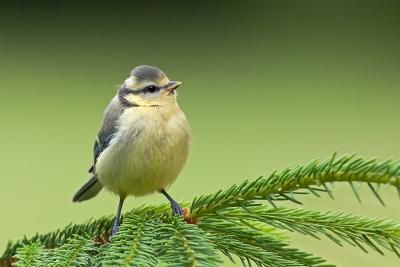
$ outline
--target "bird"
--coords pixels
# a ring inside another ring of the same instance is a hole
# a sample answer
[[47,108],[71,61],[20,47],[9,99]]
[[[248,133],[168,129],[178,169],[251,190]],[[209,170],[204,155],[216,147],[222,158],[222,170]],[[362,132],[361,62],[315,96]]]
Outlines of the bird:
[[187,118],[178,105],[176,89],[182,84],[178,81],[170,81],[162,70],[152,66],[142,65],[133,69],[128,77],[118,89],[117,93],[105,110],[100,129],[94,144],[94,162],[89,171],[92,175],[91,179],[83,185],[73,197],[73,202],[81,202],[92,198],[98,194],[103,187],[113,194],[119,196],[119,203],[114,223],[112,229],[112,236],[116,235],[119,228],[122,206],[127,196],[140,197],[158,192],[163,194],[170,202],[173,215],[183,216],[183,209],[165,190],[177,179],[187,160],[191,144],[191,130]]

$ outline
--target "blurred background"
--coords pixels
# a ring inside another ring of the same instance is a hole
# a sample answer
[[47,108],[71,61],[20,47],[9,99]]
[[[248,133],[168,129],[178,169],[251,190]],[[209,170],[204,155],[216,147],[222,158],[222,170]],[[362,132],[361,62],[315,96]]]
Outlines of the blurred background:
[[[1,193],[0,250],[4,249],[8,241],[45,233],[62,228],[71,222],[77,223],[115,213],[118,203],[117,198],[105,192],[88,202],[72,203],[72,196],[91,177],[87,172],[92,163],[92,148],[105,108],[133,67],[143,64],[158,66],[173,80],[184,82],[179,89],[179,104],[189,119],[193,134],[193,144],[187,165],[169,192],[177,200],[191,200],[198,195],[211,193],[239,182],[317,158],[325,159],[338,149],[339,155],[358,151],[360,156],[399,159],[400,77],[400,5],[398,1],[230,1],[191,3],[180,1],[101,2],[97,1],[7,2],[0,3],[0,112],[1,138],[0,160],[1,168],[0,183]],[[380,193],[387,207],[382,207],[365,184],[359,191],[363,204],[358,203],[348,184],[338,185],[333,189],[334,201],[324,194],[321,199],[311,196],[299,197],[306,209],[347,211],[371,217],[386,217],[400,221],[400,203],[395,188],[381,189]],[[384,257],[368,248],[369,255],[344,243],[343,249],[323,236],[321,241],[293,233],[293,246],[320,256],[339,266],[396,266],[400,260],[386,249]],[[124,212],[144,203],[161,203],[167,201],[160,194],[137,199],[129,198],[125,203]],[[224,266],[241,266],[231,264],[226,257]]]

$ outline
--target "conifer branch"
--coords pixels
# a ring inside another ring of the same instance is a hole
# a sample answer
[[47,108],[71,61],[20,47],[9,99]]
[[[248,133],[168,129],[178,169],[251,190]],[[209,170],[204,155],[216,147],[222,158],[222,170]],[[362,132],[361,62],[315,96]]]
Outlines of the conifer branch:
[[[248,225],[249,223],[243,224],[244,221],[255,222],[262,222],[266,224],[291,231],[296,231],[305,235],[309,235],[317,239],[321,239],[316,234],[323,234],[336,243],[341,246],[341,239],[353,246],[357,246],[364,250],[360,243],[364,243],[381,254],[383,253],[372,241],[376,242],[380,246],[388,250],[398,254],[397,249],[400,249],[400,224],[385,218],[375,219],[368,218],[341,212],[329,212],[309,211],[304,209],[294,208],[288,208],[281,206],[277,209],[264,206],[254,206],[249,208],[250,212],[244,210],[239,208],[233,208],[222,211],[215,215],[204,215],[202,223],[198,227],[207,227],[207,220],[210,219],[214,220],[219,217],[224,218],[224,222],[228,222],[238,225]],[[226,231],[227,227],[218,227],[213,230],[216,231],[222,228]],[[216,222],[211,225],[218,225]],[[264,240],[263,244],[268,244]],[[244,233],[246,231],[240,230]]]
[[75,266],[78,267],[85,267],[88,265],[88,261],[92,258],[91,253],[97,253],[98,250],[96,244],[92,239],[93,238],[85,234],[85,237],[74,234],[72,238],[69,238],[67,242],[58,248],[49,251],[43,256],[41,258],[43,262],[37,266],[41,266],[56,267],[60,266],[65,267]]
[[190,203],[180,203],[184,206],[191,206],[191,210],[185,214],[185,219],[170,216],[170,204],[154,205],[145,205],[134,209],[124,215],[118,235],[110,240],[110,232],[115,216],[109,216],[75,225],[70,224],[62,230],[42,235],[38,234],[30,239],[25,238],[15,243],[9,242],[5,252],[1,259],[3,266],[9,266],[14,255],[19,260],[14,266],[55,266],[57,262],[67,266],[215,266],[221,262],[216,251],[220,251],[233,261],[236,255],[244,266],[251,266],[252,262],[259,266],[319,266],[325,260],[287,246],[287,231],[295,231],[320,239],[321,234],[340,245],[344,241],[365,251],[367,246],[382,254],[382,248],[393,252],[400,257],[400,224],[386,219],[372,219],[340,212],[321,212],[290,208],[277,205],[277,201],[290,201],[300,204],[299,194],[311,194],[318,197],[325,192],[333,199],[333,195],[327,185],[336,182],[348,182],[357,198],[362,201],[353,183],[366,183],[381,204],[385,205],[378,193],[380,185],[395,186],[400,195],[400,162],[389,159],[380,163],[375,159],[366,160],[353,154],[335,159],[336,154],[320,163],[318,159],[294,168],[288,167],[280,172],[276,171],[266,178],[260,177],[253,181],[246,180],[240,184],[212,194],[196,198]]
[[206,232],[213,233],[211,239],[217,246],[220,251],[227,256],[233,262],[235,262],[230,254],[238,256],[242,263],[250,260],[256,263],[260,266],[313,266],[325,261],[322,258],[314,257],[310,254],[294,249],[288,248],[287,236],[279,235],[283,232],[268,225],[251,222],[244,224],[242,220],[236,222],[210,216],[209,218],[205,218],[199,226]]
[[[320,163],[318,159],[311,161],[307,164],[299,165],[295,168],[287,167],[281,172],[276,171],[266,178],[262,176],[253,181],[246,180],[239,185],[235,184],[231,187],[225,190],[220,190],[216,193],[194,199],[191,206],[191,214],[193,218],[198,218],[205,214],[212,213],[228,207],[240,207],[245,208],[252,205],[258,200],[267,200],[272,206],[277,207],[273,202],[277,200],[289,200],[296,203],[301,204],[294,196],[298,190],[305,189],[319,198],[318,191],[323,192],[327,192],[333,199],[333,196],[326,186],[326,183],[341,182],[349,182],[357,198],[361,201],[359,196],[352,182],[359,182],[383,184],[395,186],[400,193],[400,161],[391,159],[378,163],[376,158],[366,160],[361,157],[354,159],[356,154],[345,155],[335,160],[336,152],[332,157],[325,160]],[[382,200],[379,196],[377,191],[370,187],[377,198],[383,204]],[[324,188],[316,188],[315,186],[321,187],[323,185]]]
[[19,260],[18,261],[13,263],[13,266],[24,267],[31,267],[38,266],[41,261],[40,259],[42,255],[46,253],[46,251],[43,245],[39,242],[34,242],[36,243],[24,244],[16,250],[16,254],[12,257]]
[[88,236],[84,237],[75,235],[71,238],[69,238],[67,242],[60,247],[47,251],[43,245],[39,242],[31,243],[28,245],[24,244],[19,248],[17,250],[17,254],[13,257],[19,260],[12,265],[14,266],[30,266],[35,267],[39,266],[54,267],[68,267],[73,266],[82,267],[86,267],[92,257],[91,254],[97,252],[97,249],[93,240]]
[[218,256],[217,250],[215,246],[200,228],[195,225],[184,222],[178,217],[168,217],[164,219],[159,228],[157,228],[156,232],[162,239],[156,243],[166,248],[160,256],[160,260],[167,263],[167,266],[180,267],[180,266],[201,267],[210,267],[219,266],[215,263],[222,263]]
[[133,266],[133,264],[138,264],[137,266],[157,266],[157,254],[152,245],[152,244],[156,239],[156,235],[154,234],[154,230],[160,223],[159,219],[160,216],[151,217],[147,216],[142,217],[133,215],[134,216],[128,216],[124,218],[124,222],[119,229],[119,234],[113,237],[113,242],[107,244],[101,247],[101,257],[94,261],[95,265],[110,266]]

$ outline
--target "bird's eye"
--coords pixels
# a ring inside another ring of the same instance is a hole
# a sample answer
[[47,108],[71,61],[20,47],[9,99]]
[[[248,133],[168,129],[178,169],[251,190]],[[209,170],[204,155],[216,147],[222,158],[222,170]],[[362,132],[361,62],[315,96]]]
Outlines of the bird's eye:
[[148,91],[152,93],[158,90],[159,89],[155,86],[151,85],[152,86],[148,86],[147,89]]

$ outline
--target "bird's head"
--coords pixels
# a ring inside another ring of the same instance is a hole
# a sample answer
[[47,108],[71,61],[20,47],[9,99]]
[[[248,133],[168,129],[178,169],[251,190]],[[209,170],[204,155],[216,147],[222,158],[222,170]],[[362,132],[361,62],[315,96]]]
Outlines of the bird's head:
[[130,76],[121,86],[118,91],[119,98],[122,104],[128,106],[141,106],[145,107],[158,106],[168,106],[176,103],[176,94],[175,89],[182,83],[177,81],[170,81],[164,73],[159,69],[152,66],[142,65],[133,69]]

